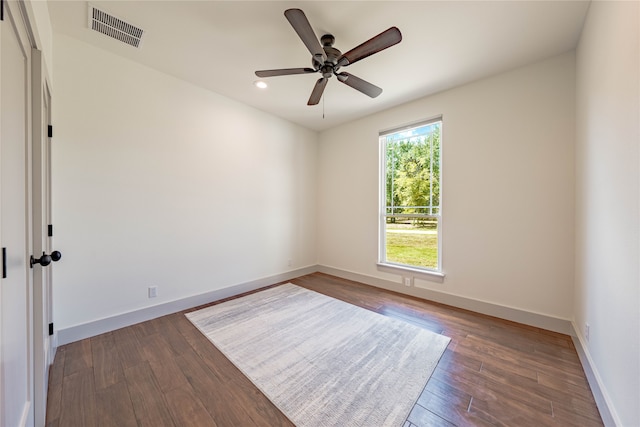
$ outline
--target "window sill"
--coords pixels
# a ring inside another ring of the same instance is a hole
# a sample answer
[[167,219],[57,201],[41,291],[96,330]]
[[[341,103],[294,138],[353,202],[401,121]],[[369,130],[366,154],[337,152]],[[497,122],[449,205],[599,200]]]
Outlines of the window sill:
[[403,276],[407,276],[424,280],[441,283],[444,283],[445,274],[441,272],[427,270],[394,264],[384,263],[377,263],[377,270],[394,274],[399,274]]

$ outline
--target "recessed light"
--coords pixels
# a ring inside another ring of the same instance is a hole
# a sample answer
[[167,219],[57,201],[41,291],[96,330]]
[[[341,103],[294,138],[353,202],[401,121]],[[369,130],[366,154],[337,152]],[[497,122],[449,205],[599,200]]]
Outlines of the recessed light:
[[268,88],[267,87],[267,83],[263,81],[255,81],[254,84],[257,88],[264,89]]

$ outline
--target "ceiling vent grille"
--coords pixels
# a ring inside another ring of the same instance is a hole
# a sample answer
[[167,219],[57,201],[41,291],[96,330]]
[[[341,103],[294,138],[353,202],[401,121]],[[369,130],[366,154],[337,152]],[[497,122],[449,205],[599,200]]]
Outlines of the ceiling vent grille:
[[143,34],[143,30],[89,4],[89,28],[99,32],[129,45],[139,48]]

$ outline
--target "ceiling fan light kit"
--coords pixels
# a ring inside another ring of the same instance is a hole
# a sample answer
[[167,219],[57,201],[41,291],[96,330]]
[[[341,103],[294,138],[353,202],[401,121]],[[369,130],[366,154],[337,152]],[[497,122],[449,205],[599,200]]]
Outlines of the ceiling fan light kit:
[[307,105],[317,105],[322,97],[325,88],[329,78],[335,75],[339,81],[373,98],[381,94],[382,89],[360,78],[346,72],[339,72],[340,68],[347,66],[399,43],[403,39],[400,31],[397,27],[392,27],[350,50],[344,54],[333,46],[336,38],[330,34],[323,35],[319,41],[303,11],[299,9],[288,9],[283,13],[309,51],[312,56],[312,68],[294,68],[267,70],[260,70],[255,72],[256,76],[263,78],[286,75],[319,73],[323,76],[316,82],[309,99]]

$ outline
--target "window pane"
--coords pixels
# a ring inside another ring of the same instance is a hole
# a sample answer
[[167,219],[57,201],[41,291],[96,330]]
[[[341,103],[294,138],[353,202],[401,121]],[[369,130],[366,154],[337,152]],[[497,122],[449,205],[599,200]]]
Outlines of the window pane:
[[433,218],[416,219],[394,218],[388,218],[385,229],[386,237],[386,262],[433,269],[438,269],[438,220]]
[[438,252],[439,240],[440,199],[441,161],[441,132],[442,122],[438,120],[424,124],[388,132],[380,135],[381,151],[384,161],[381,179],[384,192],[383,206],[381,206],[384,236],[380,241],[385,245],[381,250],[382,262],[392,263],[434,270],[441,269]]
[[391,134],[381,138],[385,148],[385,190],[386,214],[392,214],[407,213],[433,215],[439,206],[440,200],[440,122],[408,131]]

